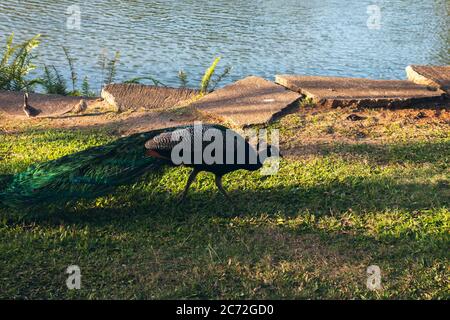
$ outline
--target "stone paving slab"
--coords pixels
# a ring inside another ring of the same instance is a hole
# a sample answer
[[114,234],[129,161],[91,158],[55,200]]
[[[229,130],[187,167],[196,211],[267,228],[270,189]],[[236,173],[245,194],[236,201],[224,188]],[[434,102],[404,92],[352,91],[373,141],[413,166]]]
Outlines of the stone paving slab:
[[[37,117],[58,116],[71,111],[75,106],[79,104],[81,97],[76,97],[56,95],[50,95],[34,93],[30,93],[28,103],[33,107],[42,111]],[[23,92],[0,91],[0,112],[10,116],[25,116],[25,115],[22,109],[23,105]]]
[[450,66],[435,66],[413,65],[409,65],[406,69],[407,76],[409,80],[417,84],[435,87],[444,90],[448,95],[450,92]]
[[233,126],[240,127],[244,127],[256,124],[264,124],[269,122],[282,113],[289,107],[295,103],[301,96],[297,93],[287,90],[283,87],[262,78],[250,76],[211,93],[192,104],[197,109],[204,114],[228,123]]
[[445,93],[440,90],[421,85],[418,85],[406,80],[375,80],[354,78],[311,76],[283,75],[276,75],[276,83],[277,83],[313,99],[314,102],[320,105],[335,107],[387,107],[391,108],[412,106],[417,104],[424,103],[441,102]]
[[198,94],[197,90],[182,88],[174,88],[136,84],[109,84],[103,89],[101,95],[109,104],[121,111],[130,110],[146,109],[148,110],[152,109],[167,108],[178,106],[191,99]]

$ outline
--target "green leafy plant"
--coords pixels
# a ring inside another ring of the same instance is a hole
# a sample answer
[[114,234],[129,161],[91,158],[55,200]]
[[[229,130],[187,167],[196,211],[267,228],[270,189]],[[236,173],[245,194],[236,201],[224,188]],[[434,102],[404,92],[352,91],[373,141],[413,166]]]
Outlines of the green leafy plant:
[[183,88],[187,87],[187,73],[182,70],[181,69],[178,73],[178,78],[180,82],[180,86]]
[[311,108],[315,106],[316,105],[314,101],[311,97],[306,97],[299,102],[299,106],[302,108]]
[[30,71],[34,70],[37,67],[31,62],[35,57],[32,52],[40,43],[40,36],[39,34],[20,44],[16,45],[13,44],[14,36],[14,32],[7,38],[6,45],[0,63],[0,89],[18,91],[32,87],[36,82],[33,80],[25,80]]
[[66,95],[68,94],[67,90],[67,86],[66,82],[59,72],[55,66],[50,66],[44,65],[44,73],[42,78],[36,79],[37,83],[44,87],[46,94],[55,94]]
[[118,51],[117,50],[113,58],[107,62],[107,75],[106,79],[105,84],[109,84],[113,82],[116,76],[117,72],[117,65],[119,61],[120,56],[120,52]]
[[[37,67],[31,61],[36,57],[30,52],[40,44],[40,35],[37,35],[30,39],[18,45],[13,45],[14,34],[11,34],[7,40],[5,49],[1,58],[0,67],[0,89],[19,91],[24,89],[28,90],[37,84],[41,85],[47,94],[56,94],[76,96],[95,96],[95,92],[91,91],[87,76],[83,78],[81,90],[77,88],[78,75],[75,64],[76,59],[72,57],[68,48],[63,46],[62,48],[69,68],[70,75],[71,91],[68,90],[67,83],[62,74],[54,65],[49,66],[43,65],[43,73],[41,77],[36,79],[26,80],[27,75]],[[217,57],[203,75],[200,85],[200,96],[215,90],[216,86],[231,72],[231,67],[227,66],[221,74],[215,75],[217,66],[221,59]],[[120,52],[116,51],[113,57],[110,59],[106,53],[101,54],[99,60],[99,65],[101,70],[102,86],[113,82],[117,74],[117,67],[120,57]],[[143,77],[136,77],[124,82],[127,83],[141,83],[148,80],[156,86],[168,86],[151,76],[145,76]],[[180,82],[180,87],[187,87],[188,81],[186,72],[180,70],[177,75]]]
[[232,67],[230,66],[226,66],[223,72],[214,79],[211,82],[211,91],[214,91],[218,85],[224,78],[228,76],[231,71]]
[[65,56],[68,63],[70,74],[70,80],[72,85],[72,89],[70,92],[67,88],[67,83],[66,81],[57,68],[53,65],[49,67],[44,64],[44,72],[42,77],[35,80],[38,84],[42,86],[47,94],[55,94],[75,96],[80,96],[82,93],[77,89],[77,85],[76,83],[78,78],[77,73],[75,67],[75,63],[76,59],[72,58],[69,51],[66,47],[62,47]]
[[[119,61],[120,57],[120,51],[117,51],[112,59],[109,58],[106,52],[102,52],[99,57],[98,64],[100,68],[101,77],[102,81],[102,86],[113,82],[116,76],[117,72],[117,65]],[[136,81],[138,80],[135,80],[140,78],[135,78],[135,79],[131,79]]]
[[44,65],[44,72],[41,78],[36,79],[36,82],[43,87],[46,93],[51,94],[56,94],[74,96],[84,96],[91,97],[96,96],[96,93],[91,90],[87,75],[85,78],[84,76],[80,91],[77,86],[78,75],[76,71],[75,63],[76,59],[72,58],[69,51],[66,47],[63,47],[64,54],[68,63],[70,74],[70,79],[72,86],[72,91],[68,91],[67,86],[67,82],[55,66],[47,67],[49,66]]
[[91,91],[89,83],[88,78],[89,77],[85,76],[82,83],[81,92],[82,96],[88,97],[92,97],[96,96],[95,92]]

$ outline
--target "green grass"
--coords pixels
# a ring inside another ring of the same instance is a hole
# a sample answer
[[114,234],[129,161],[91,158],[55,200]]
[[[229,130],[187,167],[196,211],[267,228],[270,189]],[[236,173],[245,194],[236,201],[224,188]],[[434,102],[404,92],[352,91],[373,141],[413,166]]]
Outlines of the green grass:
[[[239,212],[233,212],[216,189],[211,174],[201,174],[189,194],[189,200],[182,206],[176,206],[176,197],[181,192],[189,172],[187,168],[169,168],[158,182],[148,177],[131,186],[120,188],[113,194],[90,201],[82,200],[63,208],[44,206],[31,212],[20,212],[0,207],[0,298],[135,298],[233,298],[237,299],[268,298],[446,299],[450,298],[448,257],[450,221],[449,166],[450,142],[448,135],[436,135],[431,139],[393,140],[375,147],[361,143],[351,144],[334,144],[314,154],[294,159],[283,159],[279,174],[268,177],[242,171],[225,176],[224,185],[239,205]],[[0,136],[0,175],[18,172],[32,163],[52,159],[115,139],[108,131],[75,131],[48,129],[31,129]],[[380,266],[382,273],[382,290],[375,292],[366,289],[366,268],[373,264]],[[81,266],[82,289],[71,291],[67,289],[65,269],[74,264]]]

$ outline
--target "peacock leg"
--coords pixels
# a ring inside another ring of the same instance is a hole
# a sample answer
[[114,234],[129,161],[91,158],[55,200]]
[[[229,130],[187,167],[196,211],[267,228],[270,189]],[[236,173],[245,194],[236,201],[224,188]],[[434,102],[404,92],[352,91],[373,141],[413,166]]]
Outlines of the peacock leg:
[[217,186],[219,190],[231,204],[233,207],[234,209],[235,205],[231,198],[227,193],[223,187],[222,182],[222,176],[217,175],[215,176],[215,180],[216,186]]
[[198,170],[194,168],[189,177],[186,185],[183,192],[181,197],[178,203],[183,203],[187,195],[189,189],[191,185],[195,179],[197,175],[199,172]]

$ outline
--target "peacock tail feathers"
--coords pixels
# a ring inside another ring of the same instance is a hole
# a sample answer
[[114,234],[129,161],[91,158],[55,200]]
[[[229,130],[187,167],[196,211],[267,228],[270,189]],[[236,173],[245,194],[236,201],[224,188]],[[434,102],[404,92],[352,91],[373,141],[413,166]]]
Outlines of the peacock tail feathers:
[[133,183],[146,172],[158,171],[163,165],[162,160],[145,156],[145,142],[165,130],[154,130],[148,132],[136,134],[116,140],[108,144],[91,148],[50,161],[32,165],[22,172],[11,176],[0,176],[0,203],[13,207],[29,207],[43,203],[75,200],[81,198],[94,198],[111,192],[118,186]]

